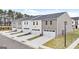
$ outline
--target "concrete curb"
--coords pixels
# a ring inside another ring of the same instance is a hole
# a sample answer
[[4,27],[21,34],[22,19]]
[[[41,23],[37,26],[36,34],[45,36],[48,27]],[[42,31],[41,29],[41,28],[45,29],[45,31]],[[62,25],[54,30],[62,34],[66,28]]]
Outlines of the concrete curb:
[[49,47],[43,45],[42,45],[38,48],[47,49],[54,49]]

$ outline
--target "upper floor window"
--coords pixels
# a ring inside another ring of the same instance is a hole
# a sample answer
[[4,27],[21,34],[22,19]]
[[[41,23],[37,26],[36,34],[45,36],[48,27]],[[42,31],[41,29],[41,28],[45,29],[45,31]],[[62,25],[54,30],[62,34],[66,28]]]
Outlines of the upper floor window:
[[28,26],[28,21],[27,24]]
[[48,21],[47,20],[45,24],[47,25]]
[[14,22],[13,24],[15,24]]
[[18,24],[21,25],[21,22]]
[[26,23],[27,22],[24,22],[24,26]]
[[33,25],[35,25],[35,22],[33,22]]
[[38,22],[36,22],[36,25],[38,25]]
[[52,21],[50,21],[50,25],[52,25]]

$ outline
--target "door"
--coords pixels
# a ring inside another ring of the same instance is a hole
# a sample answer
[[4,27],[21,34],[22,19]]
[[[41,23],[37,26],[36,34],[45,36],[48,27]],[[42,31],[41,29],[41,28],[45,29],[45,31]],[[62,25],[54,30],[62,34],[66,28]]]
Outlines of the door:
[[76,24],[76,30],[78,28]]

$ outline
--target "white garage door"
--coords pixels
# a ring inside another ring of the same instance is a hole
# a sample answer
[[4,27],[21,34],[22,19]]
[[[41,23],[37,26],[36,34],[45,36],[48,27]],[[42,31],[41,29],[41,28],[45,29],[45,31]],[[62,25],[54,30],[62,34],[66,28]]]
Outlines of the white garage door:
[[41,30],[39,29],[32,29],[32,33],[35,34],[41,34]]
[[32,34],[41,34],[41,31],[32,31]]
[[17,33],[18,32],[22,31],[22,29],[17,29]]
[[12,28],[12,31],[18,30],[16,28]]
[[42,33],[47,36],[50,36],[55,37],[55,32],[45,31]]

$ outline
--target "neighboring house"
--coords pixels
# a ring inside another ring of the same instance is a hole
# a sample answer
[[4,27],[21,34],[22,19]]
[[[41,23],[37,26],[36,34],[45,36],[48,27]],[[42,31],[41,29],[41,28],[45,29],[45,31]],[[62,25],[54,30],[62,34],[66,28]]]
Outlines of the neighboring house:
[[11,26],[11,24],[12,18],[8,17],[9,16],[3,17],[5,16],[0,16],[0,25]]
[[3,18],[1,16],[0,19],[0,27],[3,23],[3,20],[2,22]]
[[27,17],[23,18],[22,25],[22,30],[24,33],[31,32],[32,28],[31,30],[32,26],[32,21],[30,20],[36,16],[29,16],[31,17]]
[[16,31],[17,29],[17,24],[16,20],[12,20],[11,27],[12,25],[12,31]]
[[9,17],[6,19],[6,24],[7,26],[11,26],[11,23],[13,19]]
[[[32,20],[38,17],[38,16],[31,16],[32,17],[26,18],[22,21],[22,31],[27,33],[27,32],[31,32],[33,34],[35,33],[36,34],[36,33],[39,33],[39,34],[42,32],[40,30],[42,29],[40,28],[41,27],[41,24],[38,23],[42,23],[40,22],[41,20],[38,22],[38,20]],[[35,23],[36,21],[37,23]],[[38,24],[39,24],[39,25]]]
[[12,20],[12,31],[18,31],[18,32],[22,31],[22,24],[23,18],[18,19]]
[[75,24],[75,20],[73,18],[72,21],[72,28],[75,29],[76,28]]
[[37,31],[41,31],[41,34],[43,29],[43,32],[55,32],[55,34],[56,36],[61,35],[64,33],[64,24],[65,20],[67,23],[67,27],[66,25],[67,31],[65,32],[71,32],[72,30],[72,21],[69,15],[65,12],[60,12],[62,13],[57,13],[45,15],[42,15],[34,19],[32,19],[33,23],[33,25],[32,26],[33,30]]
[[32,24],[31,29],[33,31],[30,31],[34,34],[41,34],[43,29],[42,26],[42,20],[33,20],[35,19],[31,20]]
[[22,30],[24,33],[31,32],[31,21],[27,20],[23,20],[22,23]]
[[21,19],[16,19],[16,23],[17,21],[16,26],[18,32],[22,31],[22,24],[23,18],[19,18]]
[[72,25],[74,29],[78,29],[79,27],[79,17],[71,17],[72,19]]

